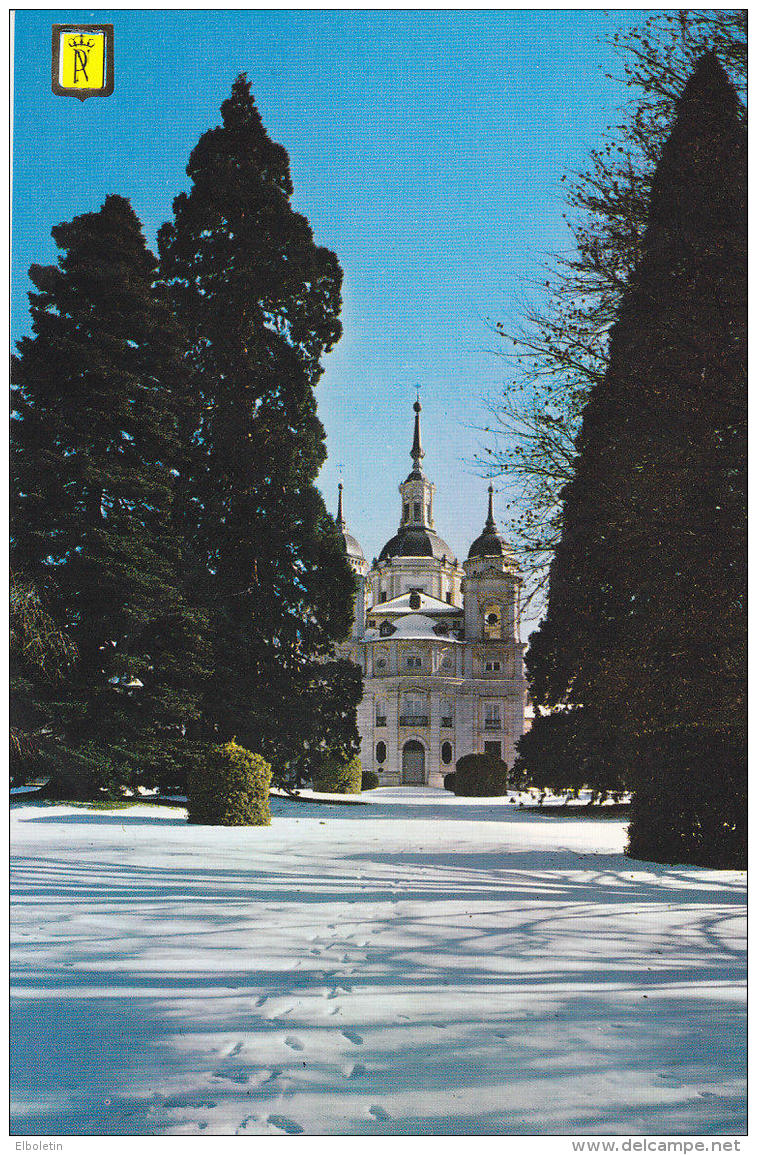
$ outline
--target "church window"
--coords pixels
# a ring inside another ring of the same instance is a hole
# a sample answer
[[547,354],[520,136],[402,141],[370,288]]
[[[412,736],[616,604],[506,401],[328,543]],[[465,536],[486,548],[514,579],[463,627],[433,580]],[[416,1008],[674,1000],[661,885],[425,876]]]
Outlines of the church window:
[[488,702],[485,704],[484,717],[484,730],[501,730],[501,711],[499,702]]
[[422,658],[417,655],[408,655],[406,659],[406,664],[407,668],[418,669],[422,668]]
[[446,602],[449,604],[453,603],[452,602],[452,596],[451,592],[447,592],[446,595]]
[[380,699],[376,701],[375,708],[375,716],[376,726],[386,726],[387,721],[386,712],[386,702]]
[[445,652],[442,656],[441,663],[441,667],[446,670],[452,669],[453,664],[453,660],[452,656],[449,652]]
[[380,670],[386,669],[387,662],[385,657],[378,657],[375,664],[377,669],[382,669]]
[[427,513],[427,519],[430,523],[431,519],[431,503],[429,502],[426,507]]
[[406,693],[402,699],[402,709],[400,720],[400,725],[428,725],[427,701],[425,695],[420,694]]
[[443,698],[440,703],[441,721],[441,726],[445,728],[452,727],[454,723],[454,708],[453,704],[450,700]]
[[441,747],[441,759],[444,765],[449,765],[452,760],[452,747],[450,742],[444,742]]
[[420,521],[421,517],[421,503],[415,501],[414,506],[414,521]]
[[408,522],[409,518],[409,503],[404,503],[403,509],[404,521]]
[[376,746],[376,761],[379,765],[383,764],[386,759],[386,754],[387,752],[385,743],[383,741],[379,741]]
[[486,660],[484,666],[485,664],[485,672],[499,672],[501,669],[501,662],[498,660]]
[[379,595],[379,602],[381,603],[386,602],[387,598],[387,595],[385,591],[381,591]]

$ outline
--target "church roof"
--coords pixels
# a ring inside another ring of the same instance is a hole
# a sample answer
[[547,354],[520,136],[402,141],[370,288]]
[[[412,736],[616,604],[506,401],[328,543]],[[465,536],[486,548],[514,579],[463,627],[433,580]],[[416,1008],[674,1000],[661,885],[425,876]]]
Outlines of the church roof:
[[468,555],[469,559],[477,557],[501,557],[515,564],[515,558],[512,548],[503,535],[499,533],[493,514],[493,486],[489,484],[489,499],[488,516],[482,533],[471,545]]
[[405,557],[427,557],[440,558],[445,557],[451,562],[455,556],[449,545],[433,530],[420,526],[400,527],[398,532],[383,548],[379,556],[379,562],[400,556]]
[[[456,644],[458,640],[453,634],[440,635],[434,630],[435,623],[434,619],[421,613],[412,613],[399,618],[391,635],[392,640],[396,639],[411,640],[432,640],[438,642]],[[365,639],[369,641],[385,640],[384,636],[376,628],[365,631]]]
[[[452,605],[425,593],[418,593],[414,595],[410,591],[388,601],[374,605],[369,611],[370,615],[394,617],[414,613],[425,613],[435,615],[447,615],[452,614],[461,615],[463,611],[462,607]],[[410,604],[417,599],[418,605]]]

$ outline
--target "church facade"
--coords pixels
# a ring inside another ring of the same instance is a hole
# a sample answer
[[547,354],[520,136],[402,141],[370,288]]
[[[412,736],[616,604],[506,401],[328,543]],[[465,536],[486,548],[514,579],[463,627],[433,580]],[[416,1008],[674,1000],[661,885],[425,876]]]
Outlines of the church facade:
[[337,522],[357,585],[352,637],[338,648],[338,654],[362,667],[365,694],[358,710],[362,767],[377,772],[381,785],[443,785],[443,779],[463,754],[491,751],[512,767],[515,744],[523,732],[526,688],[519,631],[521,576],[513,551],[498,530],[493,515],[493,491],[490,484],[488,517],[462,566],[436,530],[434,519],[434,487],[423,471],[419,404],[416,400],[411,472],[400,486],[400,526],[370,568],[357,541],[346,527],[340,483]]

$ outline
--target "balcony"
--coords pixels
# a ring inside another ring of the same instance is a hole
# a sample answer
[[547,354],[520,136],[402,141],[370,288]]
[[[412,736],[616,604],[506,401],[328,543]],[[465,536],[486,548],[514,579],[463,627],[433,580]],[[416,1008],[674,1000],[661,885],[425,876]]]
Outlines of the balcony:
[[400,726],[429,726],[429,715],[401,715],[399,719]]
[[486,718],[484,724],[484,729],[487,731],[500,731],[502,728],[502,723],[500,719],[496,719]]
[[386,716],[377,716],[374,724],[378,727],[385,727],[387,724],[387,720]]

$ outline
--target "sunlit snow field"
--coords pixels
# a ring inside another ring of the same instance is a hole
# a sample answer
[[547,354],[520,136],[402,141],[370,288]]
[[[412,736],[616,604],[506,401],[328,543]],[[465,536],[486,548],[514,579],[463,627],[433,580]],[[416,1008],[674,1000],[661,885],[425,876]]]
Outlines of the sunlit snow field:
[[348,807],[273,799],[271,828],[216,828],[187,826],[184,810],[144,805],[109,812],[21,801],[11,809],[13,864],[12,931],[12,1093],[14,1134],[644,1134],[741,1134],[745,1129],[745,874],[638,862],[623,857],[625,821],[528,812],[504,800],[459,799],[438,790],[375,790]]

